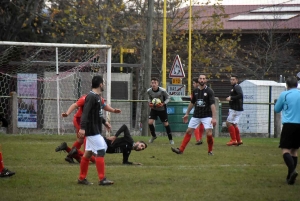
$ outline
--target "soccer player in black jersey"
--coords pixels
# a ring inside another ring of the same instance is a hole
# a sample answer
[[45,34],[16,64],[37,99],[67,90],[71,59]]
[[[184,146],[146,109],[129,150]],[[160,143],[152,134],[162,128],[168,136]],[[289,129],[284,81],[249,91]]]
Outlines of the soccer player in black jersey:
[[105,84],[103,79],[100,75],[95,75],[92,80],[92,89],[86,97],[81,118],[80,129],[78,133],[78,137],[82,138],[86,137],[86,145],[84,155],[81,159],[80,166],[80,173],[78,181],[78,184],[90,185],[91,183],[86,178],[88,170],[89,164],[90,159],[93,154],[96,155],[95,160],[99,181],[99,185],[110,185],[115,182],[105,179],[105,165],[104,158],[106,151],[107,147],[106,143],[104,139],[101,135],[102,127],[103,109],[110,112],[119,113],[122,111],[118,109],[106,108],[106,104],[101,99],[100,95],[104,88]]
[[227,118],[226,124],[231,137],[231,140],[226,144],[229,146],[236,145],[240,146],[239,145],[243,144],[242,139],[241,141],[238,125],[237,125],[242,114],[243,110],[243,92],[241,87],[238,83],[238,77],[235,75],[231,75],[230,82],[231,82],[232,88],[230,92],[230,96],[225,99],[230,102],[229,103],[230,108],[229,110],[229,114]]
[[[147,144],[143,141],[138,141],[134,142],[134,141],[130,134],[128,127],[124,124],[120,128],[116,133],[114,136],[108,137],[105,138],[108,148],[107,147],[106,153],[112,153],[110,154],[117,153],[123,153],[123,164],[132,165],[141,165],[141,163],[136,163],[130,162],[128,161],[129,155],[130,155],[132,150],[139,151],[141,151],[147,148]],[[124,132],[124,136],[119,138],[118,139],[119,135],[123,132]]]
[[199,77],[199,84],[200,84],[199,88],[194,89],[192,93],[192,97],[185,115],[184,114],[183,120],[186,124],[188,122],[188,118],[189,114],[194,106],[194,113],[192,118],[190,119],[186,133],[182,142],[180,148],[175,148],[171,147],[172,151],[178,154],[182,154],[191,138],[191,136],[196,128],[197,128],[201,122],[204,126],[206,132],[208,148],[208,155],[213,155],[212,149],[213,147],[213,141],[212,130],[216,123],[216,114],[215,99],[213,90],[209,88],[206,84],[207,80],[205,75],[201,74]]
[[[200,125],[194,130],[194,134],[196,139],[196,145],[200,145],[203,144],[202,137],[204,131],[204,127],[202,123],[200,123]],[[193,78],[193,85],[194,89],[198,88],[199,86],[199,84],[198,77],[194,77],[196,78]],[[192,95],[191,98],[192,100]]]
[[[139,151],[141,151],[147,148],[147,144],[143,141],[137,141],[135,142],[131,136],[128,128],[124,123],[119,129],[114,136],[107,137],[103,137],[107,145],[107,148],[106,153],[113,154],[118,153],[122,153],[123,155],[123,161],[122,163],[126,165],[143,165],[140,163],[129,162],[128,160],[132,150]],[[71,156],[76,155],[80,157],[80,161],[84,153],[80,150],[75,149]],[[121,133],[125,133],[123,137],[119,137]],[[104,125],[105,121],[101,123]],[[67,151],[65,147],[63,150]],[[96,161],[91,161],[94,162]]]

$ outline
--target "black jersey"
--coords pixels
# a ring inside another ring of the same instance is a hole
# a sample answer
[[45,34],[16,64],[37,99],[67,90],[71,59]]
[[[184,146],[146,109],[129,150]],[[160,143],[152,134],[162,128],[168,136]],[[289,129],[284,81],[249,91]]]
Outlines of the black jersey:
[[[130,134],[128,127],[125,125],[123,125],[117,132],[115,136],[117,137],[112,144],[110,139],[109,141],[107,138],[104,138],[108,147],[106,153],[124,153],[124,151],[128,152],[127,151],[132,149],[134,142],[134,141]],[[122,137],[118,138],[118,137],[123,131],[124,133],[124,137]]]
[[102,115],[102,110],[105,105],[105,104],[102,98],[97,94],[92,91],[90,91],[90,93],[86,96],[85,101],[84,107],[83,108],[83,112],[81,118],[81,129],[85,130],[85,135],[87,136],[91,136],[99,134],[101,134],[102,128],[102,119],[103,113]]
[[238,84],[234,84],[236,85],[233,85],[231,90],[230,93],[231,100],[229,102],[230,109],[232,109],[236,111],[243,111],[243,92],[241,86]]
[[191,103],[195,104],[194,105],[194,112],[193,117],[198,118],[212,117],[212,113],[211,106],[213,104],[215,104],[215,99],[213,90],[207,86],[205,86],[205,88],[201,90],[202,89],[197,88],[193,90],[193,92],[191,96]]

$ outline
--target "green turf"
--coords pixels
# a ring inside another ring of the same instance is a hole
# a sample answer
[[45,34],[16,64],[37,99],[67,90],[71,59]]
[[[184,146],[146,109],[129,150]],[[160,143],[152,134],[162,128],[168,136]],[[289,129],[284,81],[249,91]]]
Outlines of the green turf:
[[[150,200],[154,201],[167,200],[174,200],[235,201],[300,201],[300,179],[292,186],[286,185],[285,180],[287,170],[278,147],[278,139],[258,138],[243,138],[245,144],[239,147],[229,147],[225,145],[229,138],[215,138],[214,156],[207,156],[207,142],[199,146],[194,145],[196,139],[192,138],[183,155],[172,153],[166,137],[160,137],[143,152],[133,152],[130,157],[130,161],[141,162],[143,166],[121,166],[122,154],[106,154],[106,174],[108,179],[115,181],[113,186],[97,186],[98,181],[95,167],[92,163],[89,168],[88,179],[95,184],[91,186],[84,186],[76,184],[79,171],[79,164],[73,165],[64,162],[65,152],[57,153],[53,150],[64,140],[70,145],[74,142],[74,135],[8,135],[0,134],[0,140],[5,166],[17,174],[10,178],[0,178],[0,200],[6,201],[63,200],[84,200],[88,201],[97,200]],[[174,147],[178,147],[181,142],[182,138],[177,136]],[[135,140],[141,139],[147,141],[150,137],[135,137]]]

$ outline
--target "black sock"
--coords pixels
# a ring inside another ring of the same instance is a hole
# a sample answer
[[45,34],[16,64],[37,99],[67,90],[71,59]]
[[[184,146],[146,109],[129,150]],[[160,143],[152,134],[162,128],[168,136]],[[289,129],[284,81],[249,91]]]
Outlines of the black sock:
[[168,125],[169,126],[165,126],[168,137],[169,140],[172,140],[172,136],[170,126]]
[[292,156],[294,163],[294,167],[296,170],[297,165],[298,157]]
[[283,157],[287,167],[288,167],[288,173],[287,178],[289,178],[291,173],[293,172],[295,168],[294,167],[294,161],[292,157],[289,153],[285,153],[284,155],[283,153]]
[[155,130],[155,128],[153,124],[149,124],[149,128],[152,136],[155,137],[156,137]]

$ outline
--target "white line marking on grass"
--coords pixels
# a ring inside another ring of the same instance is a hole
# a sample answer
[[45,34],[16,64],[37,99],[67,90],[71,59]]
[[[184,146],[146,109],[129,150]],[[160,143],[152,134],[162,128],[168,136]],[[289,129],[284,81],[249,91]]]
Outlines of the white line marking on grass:
[[[284,164],[279,164],[259,165],[239,164],[230,164],[210,165],[205,165],[185,166],[181,166],[183,165],[175,166],[177,165],[171,166],[162,166],[142,165],[134,165],[130,166],[126,165],[119,164],[121,165],[112,165],[106,164],[106,167],[111,168],[122,168],[126,167],[139,168],[151,168],[168,169],[172,168],[183,169],[189,169],[202,168],[221,167],[267,167],[284,166]],[[79,170],[79,164],[75,163],[77,164],[47,164],[47,167],[51,167],[70,168],[78,168]],[[12,167],[19,168],[30,168],[45,167],[45,165],[26,165],[24,166],[14,166]],[[95,165],[94,164],[90,164],[90,167],[95,167]]]

